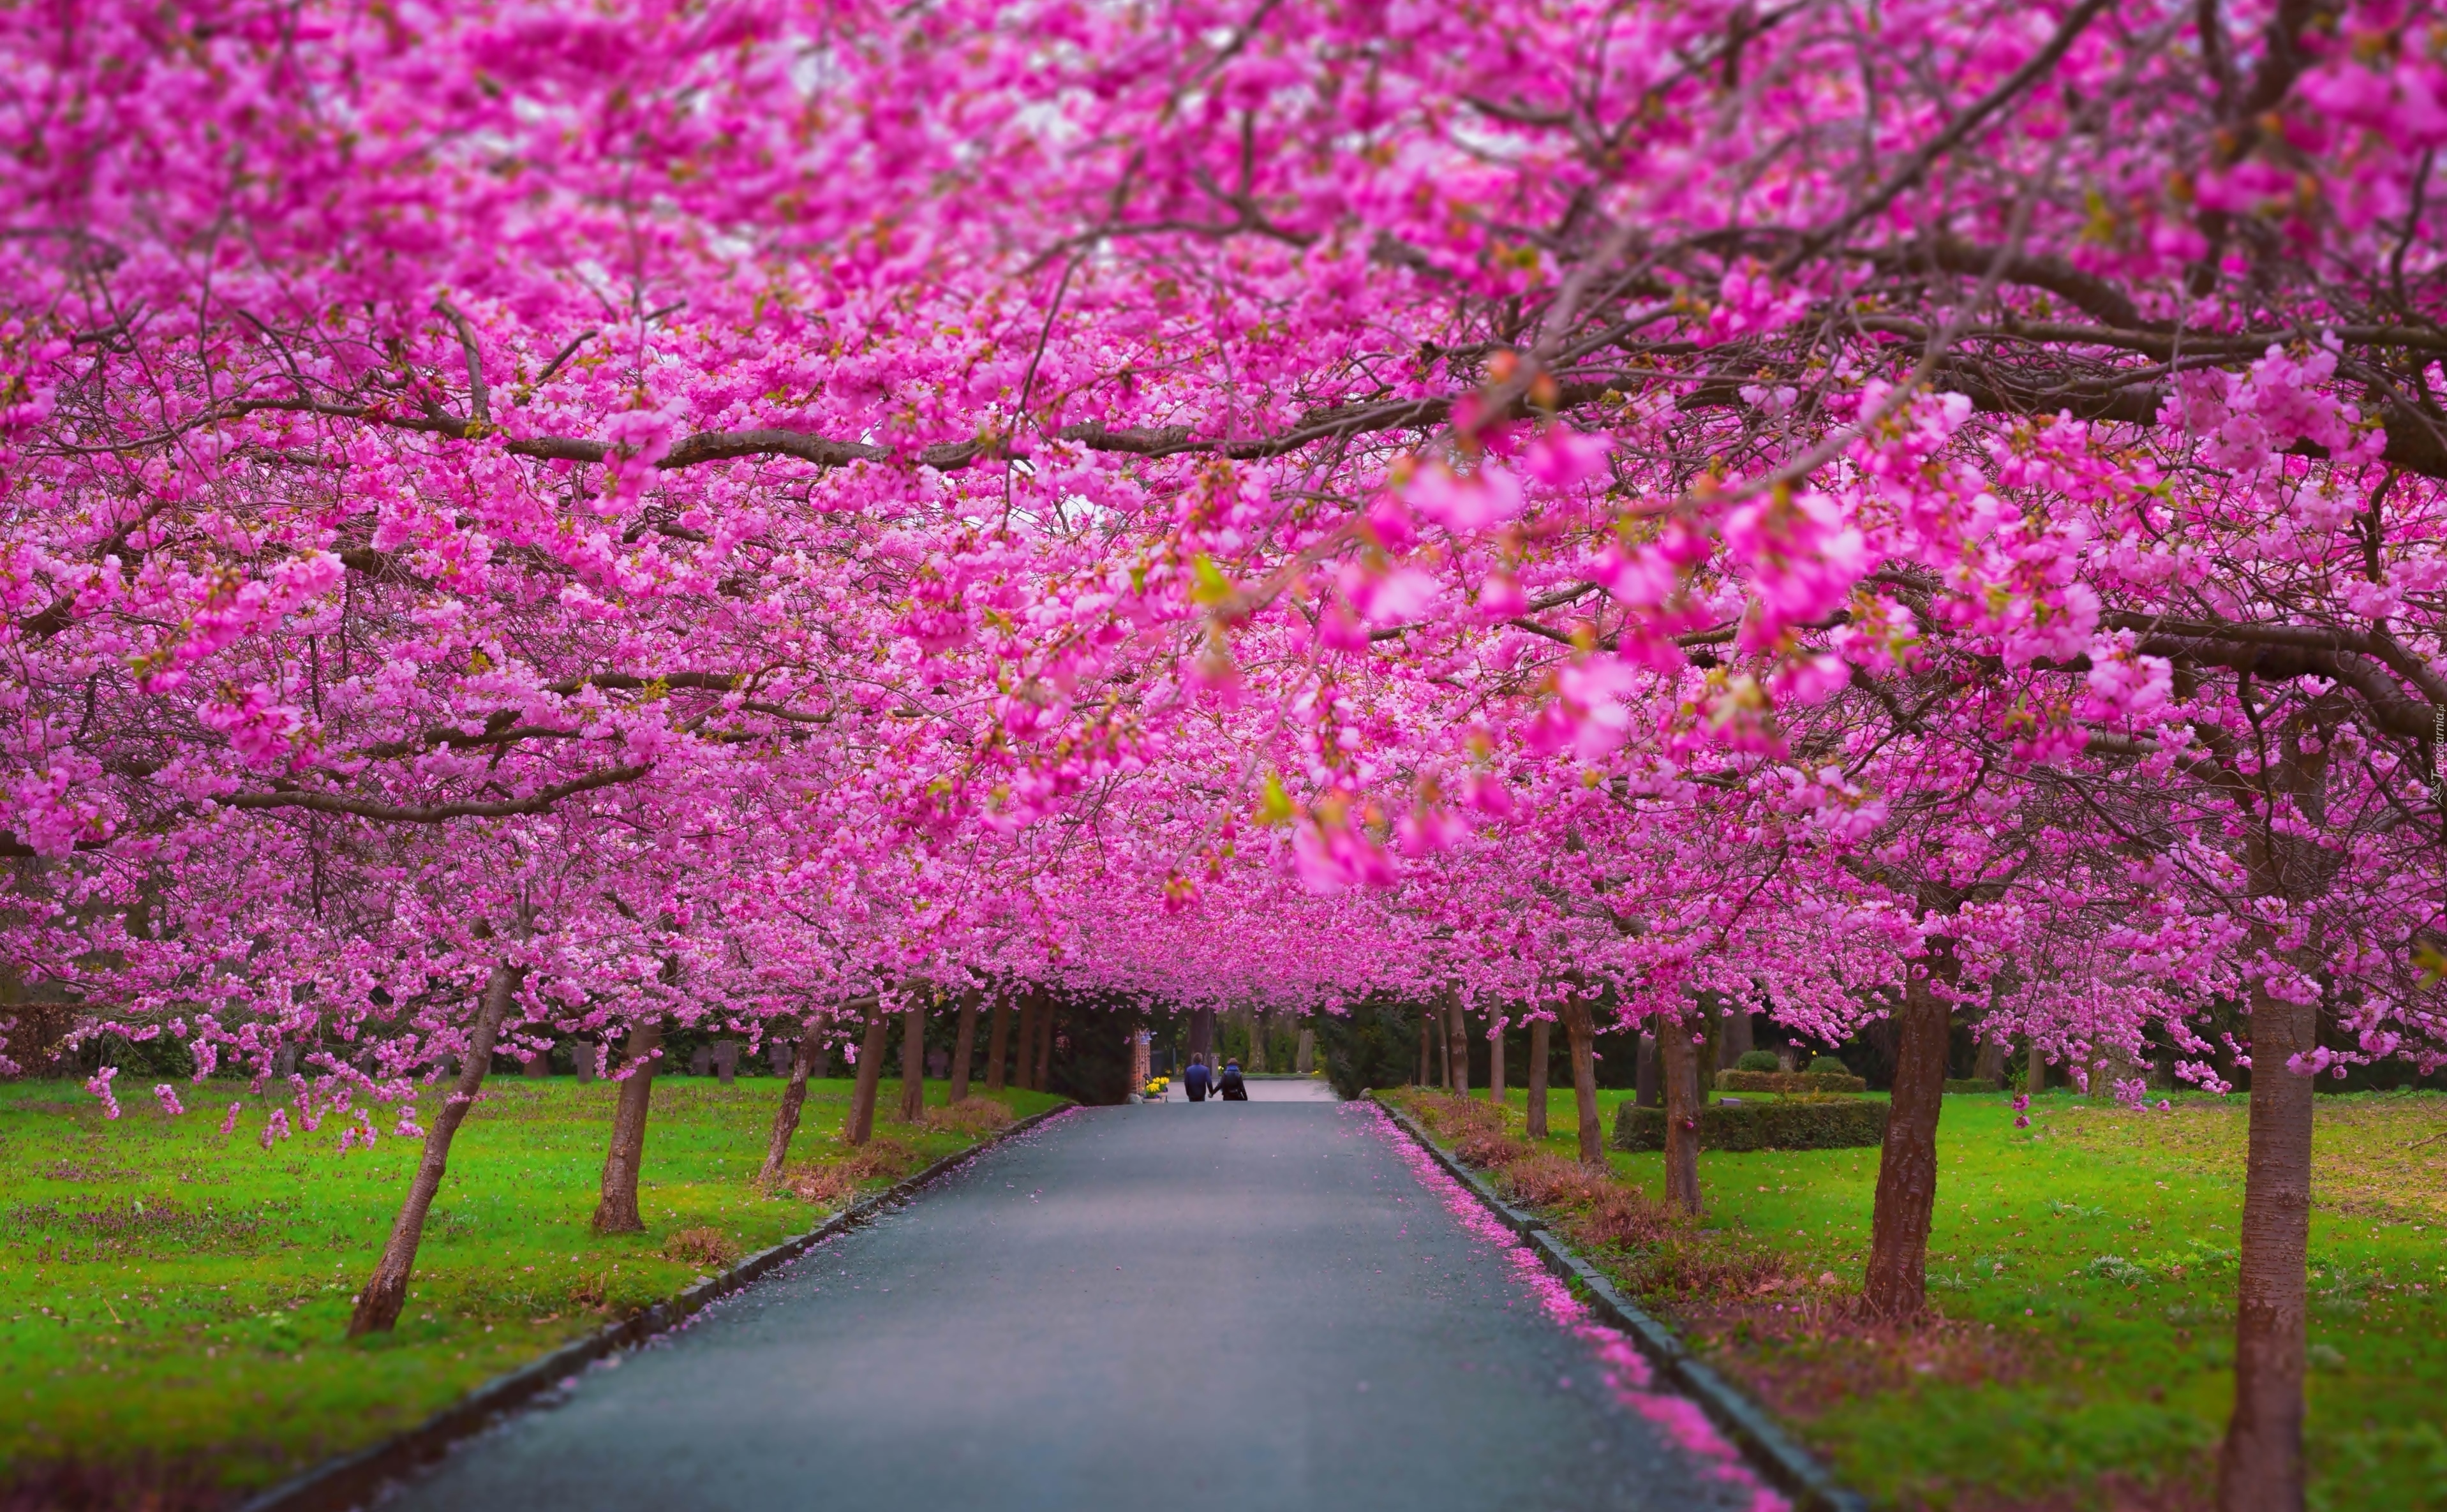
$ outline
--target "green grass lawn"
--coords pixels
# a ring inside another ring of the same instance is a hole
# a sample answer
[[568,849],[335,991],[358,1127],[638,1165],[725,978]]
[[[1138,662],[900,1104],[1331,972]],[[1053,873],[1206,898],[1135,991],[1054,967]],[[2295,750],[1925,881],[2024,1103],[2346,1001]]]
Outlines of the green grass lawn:
[[[1900,1334],[1845,1319],[1865,1261],[1878,1151],[1702,1153],[1706,1212],[1689,1244],[1765,1251],[1782,1286],[1743,1295],[1672,1282],[1709,1267],[1660,1268],[1627,1250],[1592,1253],[1800,1430],[1848,1482],[1883,1505],[1905,1507],[2182,1507],[2200,1502],[2231,1398],[2233,1252],[2243,1192],[2245,1099],[2179,1098],[2172,1112],[2130,1112],[2056,1092],[2037,1101],[2032,1130],[2018,1131],[2003,1095],[1947,1096],[1940,1129],[1941,1184],[1928,1264],[1940,1323]],[[2309,1445],[2316,1508],[2447,1509],[2447,1095],[2399,1092],[2319,1099],[2313,1226]],[[1611,1153],[1618,1176],[1662,1200],[1661,1155]],[[1575,1118],[1568,1089],[1552,1097],[1548,1151],[1570,1154]],[[1622,1092],[1603,1093],[1609,1135]]]
[[[808,1229],[823,1210],[752,1189],[782,1081],[663,1077],[654,1087],[640,1195],[648,1234],[606,1238],[588,1232],[616,1096],[609,1083],[495,1078],[461,1131],[424,1240],[409,1306],[396,1333],[350,1343],[343,1336],[353,1293],[371,1271],[421,1145],[396,1137],[341,1155],[339,1117],[266,1150],[257,1143],[271,1106],[234,1082],[179,1087],[191,1110],[169,1118],[141,1087],[122,1088],[123,1117],[112,1124],[73,1082],[0,1083],[0,1503],[205,1507],[415,1424],[481,1383],[570,1339],[677,1293],[706,1270],[662,1252],[678,1230],[714,1228],[742,1252]],[[877,1125],[888,1170],[870,1188],[973,1143],[972,1133],[893,1125]],[[812,1082],[792,1154],[804,1164],[833,1154],[851,1083]],[[1060,1104],[1054,1096],[1013,1091],[1004,1100],[1021,1117]],[[248,1104],[233,1136],[218,1131],[232,1100]],[[440,1094],[430,1093],[419,1117],[430,1127]]]

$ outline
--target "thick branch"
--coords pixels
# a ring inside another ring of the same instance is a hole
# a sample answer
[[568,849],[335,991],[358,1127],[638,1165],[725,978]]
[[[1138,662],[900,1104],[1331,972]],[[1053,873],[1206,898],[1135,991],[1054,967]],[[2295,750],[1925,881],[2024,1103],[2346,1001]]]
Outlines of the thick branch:
[[654,768],[647,765],[613,767],[543,789],[528,798],[509,801],[447,803],[428,805],[406,806],[326,792],[284,791],[236,795],[221,801],[225,806],[247,811],[295,807],[320,813],[356,817],[385,822],[433,824],[455,819],[512,817],[542,813],[565,797],[641,779]]

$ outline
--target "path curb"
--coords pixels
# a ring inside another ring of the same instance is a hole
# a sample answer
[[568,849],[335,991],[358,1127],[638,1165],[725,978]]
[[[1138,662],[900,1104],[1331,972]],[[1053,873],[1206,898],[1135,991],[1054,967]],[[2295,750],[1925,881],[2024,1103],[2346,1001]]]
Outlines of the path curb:
[[727,1271],[487,1383],[415,1427],[356,1453],[315,1465],[242,1503],[237,1512],[344,1512],[369,1503],[389,1484],[443,1457],[454,1445],[493,1426],[534,1399],[564,1385],[594,1361],[650,1339],[825,1240],[863,1224],[974,1159],[1076,1105],[1066,1105],[1024,1118],[967,1149],[955,1153],[838,1213],[814,1228],[746,1257]]
[[1539,1217],[1505,1202],[1482,1174],[1463,1164],[1405,1111],[1375,1097],[1367,1094],[1398,1128],[1533,1250],[1549,1271],[1577,1287],[1602,1320],[1624,1332],[1668,1380],[1695,1400],[1778,1488],[1792,1495],[1802,1512],[1867,1512],[1868,1503],[1859,1494],[1842,1488],[1824,1465],[1793,1440],[1755,1402],[1691,1352],[1676,1332],[1618,1292],[1600,1271],[1559,1240]]

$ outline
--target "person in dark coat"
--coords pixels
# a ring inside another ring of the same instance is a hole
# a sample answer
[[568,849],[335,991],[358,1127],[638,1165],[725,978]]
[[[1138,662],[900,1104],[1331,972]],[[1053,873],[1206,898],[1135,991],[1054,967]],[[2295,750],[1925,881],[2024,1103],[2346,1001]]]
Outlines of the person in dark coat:
[[1224,1101],[1248,1101],[1248,1096],[1241,1069],[1236,1060],[1227,1062],[1221,1074],[1220,1085],[1220,1095]]
[[1205,1062],[1204,1054],[1193,1054],[1189,1065],[1184,1072],[1183,1079],[1190,1102],[1197,1103],[1206,1100],[1212,1081],[1212,1073]]

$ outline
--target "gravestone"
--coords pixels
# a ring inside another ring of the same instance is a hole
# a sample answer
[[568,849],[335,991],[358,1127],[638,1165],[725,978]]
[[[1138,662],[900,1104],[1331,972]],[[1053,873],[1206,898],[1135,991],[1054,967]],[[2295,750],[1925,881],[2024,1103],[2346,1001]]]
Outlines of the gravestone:
[[732,1083],[738,1063],[740,1047],[738,1042],[725,1040],[712,1047],[712,1064],[721,1085],[729,1086]]
[[701,1076],[708,1075],[711,1069],[713,1052],[710,1046],[700,1046],[692,1052],[690,1064],[691,1075]]
[[580,1085],[588,1085],[594,1080],[598,1050],[593,1043],[581,1039],[571,1041],[569,1046],[576,1076]]
[[939,1047],[928,1050],[924,1058],[926,1077],[937,1080],[946,1080],[949,1074],[950,1057],[948,1050]]
[[531,1052],[522,1067],[524,1076],[534,1079],[548,1078],[552,1070],[549,1052],[545,1051]]
[[793,1047],[786,1040],[776,1038],[767,1041],[768,1062],[773,1075],[787,1076],[790,1072],[793,1060]]
[[282,1045],[275,1056],[275,1075],[284,1080],[295,1073],[299,1049],[294,1045]]
[[1654,1034],[1643,1032],[1640,1037],[1636,1060],[1635,1084],[1635,1106],[1641,1107],[1660,1106],[1657,1038]]

